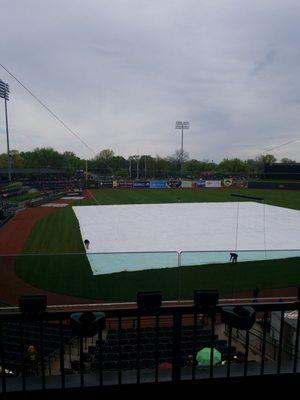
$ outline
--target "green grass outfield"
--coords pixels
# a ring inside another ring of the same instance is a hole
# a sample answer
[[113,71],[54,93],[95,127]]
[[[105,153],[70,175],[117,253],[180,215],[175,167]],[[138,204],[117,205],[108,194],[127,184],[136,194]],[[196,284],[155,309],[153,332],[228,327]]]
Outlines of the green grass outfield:
[[[262,261],[241,263],[236,265],[229,264],[221,264],[132,272],[124,272],[107,275],[93,276],[85,254],[71,255],[73,254],[57,255],[53,254],[72,253],[84,253],[84,250],[77,220],[71,207],[66,207],[49,214],[36,223],[22,251],[23,254],[35,254],[35,256],[23,255],[18,258],[15,268],[16,272],[21,278],[35,286],[49,291],[76,296],[107,301],[121,301],[134,300],[138,290],[163,290],[166,299],[190,298],[194,288],[217,288],[222,294],[252,289],[257,286],[263,288],[295,287],[300,285],[300,259]],[[191,189],[151,190],[104,189],[92,192],[100,204],[125,204],[154,203],[183,202],[214,202],[235,201],[239,199],[230,196],[231,193],[253,196],[264,197],[267,204],[291,208],[300,210],[300,192],[295,191],[240,189]],[[77,205],[97,204],[94,199],[76,202]]]
[[[231,194],[237,194],[255,197],[263,197],[266,203],[272,205],[296,209],[300,210],[300,191],[277,190],[255,189],[230,189],[212,188],[210,189],[123,189],[105,189],[93,191],[92,192],[99,203],[104,205],[117,204],[131,204],[154,203],[168,203],[177,202],[179,198],[181,202],[216,202],[251,201],[244,199],[239,199],[231,196]],[[97,204],[94,199],[77,202],[78,205],[93,205]]]

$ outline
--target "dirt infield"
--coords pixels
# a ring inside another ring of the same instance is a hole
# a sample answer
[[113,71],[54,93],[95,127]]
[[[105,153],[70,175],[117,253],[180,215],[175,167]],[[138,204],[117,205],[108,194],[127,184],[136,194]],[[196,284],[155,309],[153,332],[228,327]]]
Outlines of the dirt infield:
[[[46,291],[42,289],[32,286],[18,277],[15,273],[14,266],[16,257],[21,251],[30,233],[36,222],[48,214],[59,210],[53,207],[39,207],[33,208],[29,208],[18,212],[5,226],[0,229],[0,272],[1,276],[0,291],[0,299],[11,305],[17,305],[19,296],[26,294],[42,294],[47,295],[49,305],[71,304],[81,304],[100,303],[100,300],[85,299]],[[288,288],[286,289],[270,289],[262,290],[259,295],[261,297],[297,297],[297,288]],[[234,298],[250,298],[252,297],[252,292],[248,291],[234,294]],[[84,190],[84,198],[94,198],[90,190]],[[74,201],[70,199],[66,201],[62,201],[70,204]],[[233,298],[231,294],[224,298]],[[5,258],[4,255],[11,255]],[[59,202],[56,200],[54,203]]]

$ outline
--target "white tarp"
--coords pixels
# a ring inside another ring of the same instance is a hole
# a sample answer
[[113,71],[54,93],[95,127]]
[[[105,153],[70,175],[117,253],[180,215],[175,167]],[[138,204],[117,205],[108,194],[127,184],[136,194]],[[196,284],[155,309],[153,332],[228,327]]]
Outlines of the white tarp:
[[[257,250],[257,254],[252,253],[249,259],[280,258],[276,256],[268,256],[265,250],[287,250],[300,248],[300,211],[260,204],[252,202],[229,202],[225,203],[188,203],[94,206],[79,206],[73,207],[80,226],[81,235],[83,240],[87,239],[91,242],[88,251],[93,273],[109,273],[124,270],[132,270],[175,266],[173,254],[160,266],[157,257],[151,261],[151,256],[145,257],[144,265],[136,258],[132,264],[129,257],[120,255],[116,256],[116,265],[110,256],[103,257],[99,269],[97,263],[100,258],[93,253],[158,252],[173,251],[177,252],[202,251],[207,252],[202,262],[196,260],[194,256],[186,258],[186,265],[201,264],[209,262],[224,262],[228,257],[227,251],[235,250],[237,241],[237,250]],[[214,261],[213,251],[223,250]],[[288,257],[288,253],[281,251],[282,257]]]

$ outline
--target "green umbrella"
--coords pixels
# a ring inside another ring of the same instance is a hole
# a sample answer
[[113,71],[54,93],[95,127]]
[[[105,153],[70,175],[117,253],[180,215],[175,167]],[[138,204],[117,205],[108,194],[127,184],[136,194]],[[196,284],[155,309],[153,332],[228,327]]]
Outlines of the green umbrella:
[[[207,347],[197,352],[196,359],[198,363],[198,366],[206,366],[204,367],[210,366],[211,355],[212,349],[208,347]],[[215,365],[221,361],[221,354],[218,350],[214,348],[213,351],[213,356],[212,361],[213,365]]]

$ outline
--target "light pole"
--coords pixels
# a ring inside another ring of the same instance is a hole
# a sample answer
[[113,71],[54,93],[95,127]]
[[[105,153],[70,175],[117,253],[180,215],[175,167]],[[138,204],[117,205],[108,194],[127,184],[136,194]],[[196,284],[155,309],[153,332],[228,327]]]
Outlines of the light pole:
[[129,159],[129,167],[130,181],[132,178],[132,170],[131,161],[132,161],[130,157]]
[[9,99],[9,85],[0,80],[0,98],[3,98],[5,102],[5,112],[6,128],[7,148],[7,167],[8,177],[9,183],[11,180],[11,159],[10,154],[9,139],[8,120],[7,106],[7,102]]
[[88,160],[85,160],[85,175],[86,189],[88,186]]
[[140,156],[138,155],[134,155],[130,157],[132,158],[131,159],[135,160],[137,164],[137,168],[136,179],[139,179],[139,164]]
[[151,157],[148,155],[144,155],[144,160],[145,164],[144,171],[144,177],[146,180],[147,174],[147,157]]
[[189,129],[189,122],[187,121],[176,121],[176,129],[181,129],[181,145],[180,162],[180,177],[182,180],[183,172],[183,153],[184,155],[183,148],[183,135],[184,129]]

